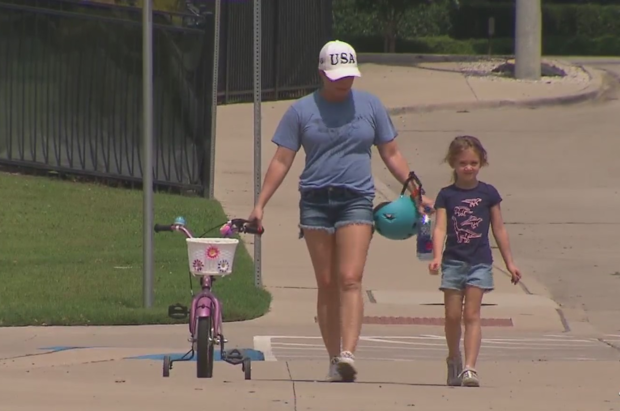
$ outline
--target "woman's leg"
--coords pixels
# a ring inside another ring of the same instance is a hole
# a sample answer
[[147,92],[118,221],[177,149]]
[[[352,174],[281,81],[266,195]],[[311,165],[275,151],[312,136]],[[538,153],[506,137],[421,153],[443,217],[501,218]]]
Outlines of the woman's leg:
[[341,337],[340,332],[340,307],[339,288],[337,272],[334,268],[335,264],[335,236],[328,231],[321,229],[303,229],[304,236],[314,270],[318,288],[317,303],[317,318],[322,337],[331,360],[340,354]]
[[317,284],[317,319],[322,337],[330,358],[333,364],[340,351],[340,321],[339,310],[340,304],[338,290],[337,272],[333,268],[335,264],[335,241],[332,212],[328,204],[328,199],[324,193],[316,192],[307,192],[302,194],[300,202],[300,237],[305,239],[309,254],[313,267]]
[[372,225],[363,223],[353,223],[340,226],[336,231],[336,241],[338,272],[341,304],[340,311],[342,343],[342,351],[339,356],[337,366],[337,371],[343,381],[348,382],[355,381],[357,372],[354,365],[354,355],[361,331],[363,316],[362,279],[372,233]]
[[355,223],[341,226],[336,231],[337,268],[339,281],[341,305],[340,309],[342,344],[342,351],[354,353],[360,336],[363,316],[362,278],[372,234],[372,225],[364,223]]

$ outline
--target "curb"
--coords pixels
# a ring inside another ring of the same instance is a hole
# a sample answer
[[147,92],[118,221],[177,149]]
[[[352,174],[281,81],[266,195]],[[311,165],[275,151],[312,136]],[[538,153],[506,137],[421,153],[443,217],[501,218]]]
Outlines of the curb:
[[[466,111],[476,109],[482,109],[512,107],[530,107],[528,108],[575,104],[598,98],[608,88],[608,84],[611,80],[608,75],[603,75],[594,68],[580,64],[574,64],[562,59],[546,59],[556,61],[566,65],[571,65],[579,68],[587,73],[590,79],[589,84],[579,92],[557,97],[524,99],[520,100],[498,100],[471,102],[455,102],[387,108],[390,115],[400,115],[408,113],[418,113],[440,111]],[[368,63],[380,64],[403,65],[410,66],[424,62],[462,62],[489,59],[484,56],[473,56],[429,55],[361,53],[359,59],[361,64]],[[507,58],[511,56],[493,56],[493,58]]]

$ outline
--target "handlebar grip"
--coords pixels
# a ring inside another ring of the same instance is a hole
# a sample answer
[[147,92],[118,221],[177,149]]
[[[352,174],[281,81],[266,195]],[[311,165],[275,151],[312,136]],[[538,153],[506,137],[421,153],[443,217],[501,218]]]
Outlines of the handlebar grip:
[[261,235],[265,232],[264,227],[259,227],[252,225],[245,225],[247,226],[243,227],[243,232],[247,233],[248,234]]
[[168,225],[156,224],[155,223],[154,230],[156,233],[162,231],[173,231],[172,226]]

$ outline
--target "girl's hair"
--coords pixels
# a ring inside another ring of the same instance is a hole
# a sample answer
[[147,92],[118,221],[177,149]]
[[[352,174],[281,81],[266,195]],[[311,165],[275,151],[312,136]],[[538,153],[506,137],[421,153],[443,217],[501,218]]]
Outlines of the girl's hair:
[[[454,137],[450,144],[448,151],[444,159],[452,168],[457,157],[463,152],[468,149],[472,149],[479,157],[481,167],[488,165],[487,154],[479,139],[473,136],[465,135]],[[457,176],[456,171],[453,171],[452,176],[453,182],[456,182]]]

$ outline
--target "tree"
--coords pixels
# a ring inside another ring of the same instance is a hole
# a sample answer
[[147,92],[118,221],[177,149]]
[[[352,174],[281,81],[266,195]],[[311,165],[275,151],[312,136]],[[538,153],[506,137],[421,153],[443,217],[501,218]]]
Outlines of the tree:
[[359,9],[376,15],[380,22],[379,22],[384,34],[384,52],[394,53],[396,48],[396,39],[398,32],[398,28],[400,23],[410,9],[424,5],[429,4],[431,0],[355,0],[355,6]]

